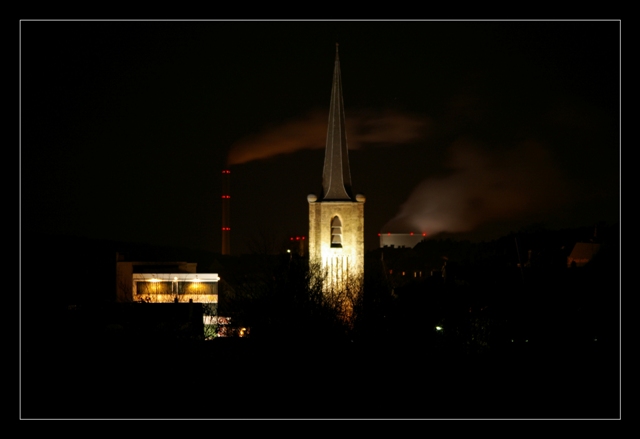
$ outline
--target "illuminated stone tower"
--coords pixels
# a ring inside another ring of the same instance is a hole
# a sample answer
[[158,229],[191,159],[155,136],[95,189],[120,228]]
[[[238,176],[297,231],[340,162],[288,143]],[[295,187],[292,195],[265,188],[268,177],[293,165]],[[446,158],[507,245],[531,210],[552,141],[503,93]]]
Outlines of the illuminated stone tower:
[[307,197],[309,205],[309,251],[310,261],[321,265],[326,275],[324,286],[325,291],[338,291],[345,285],[355,286],[360,284],[364,271],[364,207],[365,197],[359,194],[354,196],[352,192],[345,124],[338,45],[336,43],[336,53],[328,125],[323,173],[322,192],[319,196],[312,194]]

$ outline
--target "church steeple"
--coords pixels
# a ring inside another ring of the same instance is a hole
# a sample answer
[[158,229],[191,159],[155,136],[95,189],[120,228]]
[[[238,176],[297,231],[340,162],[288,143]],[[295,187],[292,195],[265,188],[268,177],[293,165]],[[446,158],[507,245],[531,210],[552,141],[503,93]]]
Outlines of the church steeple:
[[[309,194],[307,198],[309,206],[309,261],[318,264],[323,274],[323,293],[329,295],[334,301],[336,297],[348,297],[359,292],[364,273],[364,205],[366,200],[363,194],[354,195],[352,190],[345,125],[338,47],[336,43],[336,52],[323,173],[323,191],[321,195]],[[342,303],[345,313],[343,317],[351,319],[353,309],[350,304],[358,299],[354,296]],[[334,296],[339,291],[341,296]]]
[[345,200],[354,200],[351,187],[351,180],[348,155],[348,150],[345,127],[345,118],[342,91],[340,65],[338,50],[338,43],[336,43],[336,53],[327,133],[325,157],[323,172],[323,192],[320,200],[332,201]]

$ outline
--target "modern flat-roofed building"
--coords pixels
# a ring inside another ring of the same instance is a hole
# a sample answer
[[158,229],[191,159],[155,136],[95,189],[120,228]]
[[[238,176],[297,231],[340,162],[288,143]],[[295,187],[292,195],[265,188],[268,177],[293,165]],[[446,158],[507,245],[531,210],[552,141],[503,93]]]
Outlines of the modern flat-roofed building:
[[116,302],[134,302],[149,301],[148,298],[156,302],[187,302],[191,299],[195,302],[211,303],[215,300],[217,304],[217,283],[220,277],[214,273],[197,273],[197,263],[180,261],[126,261],[123,254],[116,253]]

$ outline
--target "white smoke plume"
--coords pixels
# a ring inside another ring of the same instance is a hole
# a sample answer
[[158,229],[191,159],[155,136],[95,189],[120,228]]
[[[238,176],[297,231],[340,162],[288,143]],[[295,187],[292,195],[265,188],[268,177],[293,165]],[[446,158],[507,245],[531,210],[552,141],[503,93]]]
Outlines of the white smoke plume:
[[477,144],[466,140],[459,140],[450,147],[449,175],[426,179],[415,188],[396,216],[384,226],[382,231],[398,232],[419,231],[432,235],[443,232],[456,233],[472,231],[481,225],[494,221],[517,220],[553,211],[561,207],[568,199],[571,189],[545,148],[539,142],[527,141],[505,152],[491,152]]

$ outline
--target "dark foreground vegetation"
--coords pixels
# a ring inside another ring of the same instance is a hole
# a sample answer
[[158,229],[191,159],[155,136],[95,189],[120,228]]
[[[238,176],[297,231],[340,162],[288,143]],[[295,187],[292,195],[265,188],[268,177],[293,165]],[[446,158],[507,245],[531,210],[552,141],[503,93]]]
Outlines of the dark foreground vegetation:
[[311,271],[304,258],[288,255],[254,255],[206,262],[222,276],[220,314],[231,316],[236,325],[250,328],[249,338],[181,339],[165,335],[140,339],[110,333],[97,325],[80,327],[62,323],[69,300],[59,300],[67,294],[77,303],[83,300],[81,290],[66,284],[54,299],[40,290],[26,288],[34,279],[24,279],[21,305],[20,406],[22,418],[522,418],[620,418],[620,265],[617,227],[600,228],[597,239],[602,249],[585,267],[567,267],[566,258],[575,242],[595,239],[588,231],[552,232],[534,229],[481,245],[448,240],[426,241],[411,250],[377,250],[367,255],[365,284],[353,307],[353,319],[347,322],[335,315],[335,304],[324,300],[308,287]]
[[222,339],[191,346],[166,344],[69,346],[60,342],[23,353],[21,399],[22,417],[29,418],[512,418],[616,418],[620,415],[618,369],[615,350],[595,346],[589,349],[571,347],[550,351],[542,347],[533,347],[527,351],[487,357],[466,357],[405,342],[370,345],[303,345],[279,341],[268,343],[242,339]]

